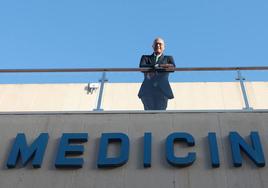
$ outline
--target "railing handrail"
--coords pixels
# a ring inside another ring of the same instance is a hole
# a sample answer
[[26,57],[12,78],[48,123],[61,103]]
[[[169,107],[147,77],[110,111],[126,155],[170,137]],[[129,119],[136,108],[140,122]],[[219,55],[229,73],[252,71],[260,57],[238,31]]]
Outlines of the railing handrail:
[[[0,73],[43,73],[62,72],[138,72],[142,71],[143,72],[149,71],[152,69],[150,68],[52,68],[50,69],[0,69]],[[268,70],[268,66],[251,66],[249,67],[187,67],[175,68],[174,72],[175,71],[224,71],[251,70]]]

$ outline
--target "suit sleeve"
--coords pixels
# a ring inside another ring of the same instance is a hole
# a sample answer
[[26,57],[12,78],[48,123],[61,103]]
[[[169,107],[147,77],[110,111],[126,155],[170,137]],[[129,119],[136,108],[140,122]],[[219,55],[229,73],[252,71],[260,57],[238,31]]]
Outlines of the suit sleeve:
[[152,67],[152,65],[148,63],[148,59],[144,54],[141,58],[139,67],[141,68],[148,67],[148,68]]
[[173,67],[176,67],[174,59],[172,56],[169,56],[168,60],[168,64],[171,64],[175,66]]

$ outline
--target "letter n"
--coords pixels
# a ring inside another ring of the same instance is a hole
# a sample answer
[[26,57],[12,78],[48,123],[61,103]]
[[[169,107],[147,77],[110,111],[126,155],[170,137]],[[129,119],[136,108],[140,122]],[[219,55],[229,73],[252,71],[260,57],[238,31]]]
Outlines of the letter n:
[[6,166],[9,168],[14,168],[16,165],[19,158],[21,157],[22,165],[24,166],[28,163],[31,158],[32,160],[32,166],[35,168],[40,168],[43,160],[43,158],[46,148],[48,141],[49,136],[48,133],[41,133],[38,138],[36,138],[34,142],[29,146],[27,145],[26,138],[24,133],[18,133],[16,137],[10,153],[7,162]]
[[240,167],[242,164],[242,158],[240,150],[241,150],[259,167],[264,167],[265,165],[265,161],[260,140],[258,133],[259,132],[251,132],[250,136],[252,144],[252,146],[251,146],[248,144],[246,142],[237,132],[230,132],[229,134],[229,138],[231,146],[232,155],[233,161],[233,165],[236,167]]

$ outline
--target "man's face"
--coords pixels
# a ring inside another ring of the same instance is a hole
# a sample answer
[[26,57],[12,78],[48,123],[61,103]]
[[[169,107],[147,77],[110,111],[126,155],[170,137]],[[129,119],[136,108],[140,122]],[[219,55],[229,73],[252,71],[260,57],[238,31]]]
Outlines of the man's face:
[[154,52],[157,56],[158,55],[162,54],[165,48],[164,41],[161,39],[156,39],[154,42],[153,46]]

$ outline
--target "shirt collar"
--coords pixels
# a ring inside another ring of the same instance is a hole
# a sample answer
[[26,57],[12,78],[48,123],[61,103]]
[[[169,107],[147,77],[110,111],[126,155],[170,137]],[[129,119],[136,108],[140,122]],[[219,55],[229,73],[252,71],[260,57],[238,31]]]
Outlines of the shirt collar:
[[164,54],[162,53],[158,55],[157,56],[154,52],[153,55],[158,58]]

